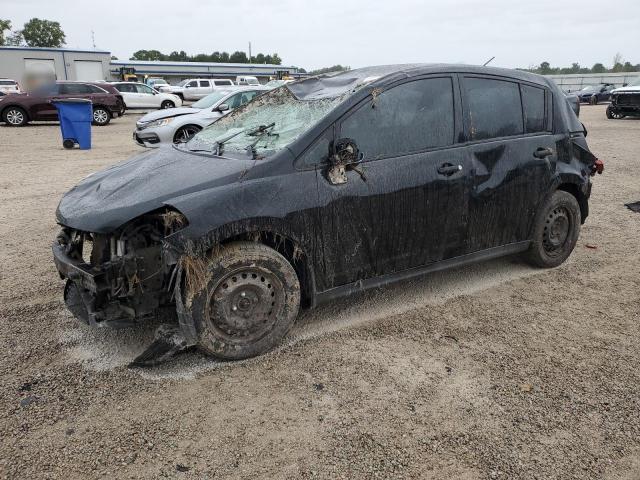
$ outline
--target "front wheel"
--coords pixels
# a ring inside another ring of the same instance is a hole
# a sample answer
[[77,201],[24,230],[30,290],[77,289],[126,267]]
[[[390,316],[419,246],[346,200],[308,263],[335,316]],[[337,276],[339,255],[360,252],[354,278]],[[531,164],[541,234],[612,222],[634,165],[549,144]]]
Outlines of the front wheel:
[[20,107],[10,107],[5,110],[2,117],[4,122],[8,125],[17,127],[27,125],[28,121],[26,112]]
[[[300,284],[294,268],[281,254],[263,244],[243,241],[226,245],[209,260],[206,270],[206,278],[194,293],[191,308],[198,335],[198,345],[206,353],[225,360],[239,360],[263,354],[274,348],[288,332],[297,317],[300,303]],[[191,284],[188,277],[184,285]]]
[[94,107],[93,112],[93,124],[97,126],[102,126],[106,125],[110,122],[111,118],[110,112],[106,108],[98,106],[99,107]]
[[202,129],[196,125],[187,125],[182,127],[177,130],[174,136],[173,143],[185,143],[200,131]]
[[169,100],[164,100],[166,101],[163,101],[160,108],[163,109],[165,109],[174,108],[175,106],[174,102],[173,102]]
[[597,105],[598,103],[598,99],[597,95],[592,95],[589,101],[590,105]]
[[566,191],[557,190],[538,213],[535,222],[531,246],[525,255],[528,262],[536,266],[544,268],[552,268],[560,265],[569,257],[577,242],[581,224],[581,214],[579,205],[575,197]]

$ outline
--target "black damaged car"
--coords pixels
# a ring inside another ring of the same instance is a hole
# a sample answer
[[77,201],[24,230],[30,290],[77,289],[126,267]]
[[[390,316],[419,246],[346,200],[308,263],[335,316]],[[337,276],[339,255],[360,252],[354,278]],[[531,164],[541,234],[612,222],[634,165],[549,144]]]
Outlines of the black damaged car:
[[130,326],[174,311],[176,322],[159,328],[158,347],[143,355],[138,363],[151,363],[191,344],[221,359],[241,359],[261,354],[275,347],[293,324],[300,310],[356,292],[434,271],[518,252],[538,267],[556,267],[567,259],[577,242],[581,224],[587,219],[592,176],[604,167],[588,149],[584,130],[561,91],[551,80],[525,72],[458,65],[403,65],[366,68],[287,84],[256,99],[207,128],[186,143],[147,152],[86,178],[63,197],[56,214],[62,229],[53,246],[55,264],[66,284],[63,297],[75,316],[93,326]]

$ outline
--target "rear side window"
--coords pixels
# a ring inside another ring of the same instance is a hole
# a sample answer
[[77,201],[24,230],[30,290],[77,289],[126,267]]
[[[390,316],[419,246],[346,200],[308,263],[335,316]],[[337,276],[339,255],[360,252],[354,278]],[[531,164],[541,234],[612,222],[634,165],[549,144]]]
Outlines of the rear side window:
[[91,92],[86,84],[74,84],[71,83],[67,84],[60,84],[61,90],[61,94],[87,94]]
[[448,146],[453,143],[454,131],[454,108],[452,79],[448,77],[418,80],[399,85],[383,92],[368,101],[342,122],[340,136],[353,139],[363,154],[365,161],[374,159],[407,154],[433,148]]
[[210,86],[210,82],[205,80],[201,81],[200,82],[200,87],[208,87]]
[[524,114],[525,132],[528,133],[542,132],[546,130],[545,113],[545,90],[541,88],[525,85],[521,85],[522,101]]
[[215,80],[214,83],[217,86],[227,86],[232,85],[232,82],[228,80]]
[[107,93],[106,91],[94,85],[92,85],[88,84],[87,86],[90,92],[93,93],[101,93],[99,94]]
[[469,130],[470,140],[478,140],[517,135],[522,134],[524,130],[522,108],[520,97],[519,85],[514,82],[500,80],[468,77],[463,79],[468,107]]

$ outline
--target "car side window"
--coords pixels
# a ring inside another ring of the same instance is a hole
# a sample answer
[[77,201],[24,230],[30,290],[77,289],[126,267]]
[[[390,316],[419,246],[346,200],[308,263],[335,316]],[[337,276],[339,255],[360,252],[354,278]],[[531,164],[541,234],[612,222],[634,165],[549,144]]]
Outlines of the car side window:
[[145,94],[153,94],[153,91],[149,86],[145,85],[135,85],[135,89],[136,88],[138,93]]
[[207,80],[204,80],[200,81],[200,87],[210,87],[210,82]]
[[545,91],[544,89],[527,85],[521,85],[522,103],[524,115],[525,131],[527,133],[531,133],[542,132],[546,130],[545,101]]
[[471,140],[478,140],[517,135],[522,134],[524,130],[522,108],[518,83],[504,80],[466,77],[463,83],[468,105],[469,135]]
[[116,89],[121,92],[126,93],[135,93],[137,92],[134,85],[130,84],[118,84],[120,85],[116,85]]
[[104,90],[94,85],[89,85],[88,83],[87,87],[91,93],[101,94],[102,93],[106,93]]
[[241,100],[242,102],[242,93],[238,93],[229,98],[224,102],[222,102],[228,105],[230,109],[234,109],[237,108],[242,105]]
[[257,92],[253,91],[249,91],[251,92],[244,92],[241,97],[241,105],[243,105],[251,100],[256,96]]
[[90,93],[89,88],[84,84],[79,84],[70,83],[66,84],[61,84],[61,94],[86,94]]
[[189,82],[187,85],[189,87],[196,87],[198,86],[198,82],[194,80],[194,81]]
[[298,164],[303,167],[308,166],[315,166],[326,162],[329,156],[329,149],[331,142],[334,128],[330,127],[306,149],[299,158]]
[[411,81],[391,88],[375,95],[341,123],[340,137],[353,139],[364,156],[364,161],[413,153],[433,148],[443,147],[453,144],[454,136],[454,106],[453,83],[451,77],[439,77]]

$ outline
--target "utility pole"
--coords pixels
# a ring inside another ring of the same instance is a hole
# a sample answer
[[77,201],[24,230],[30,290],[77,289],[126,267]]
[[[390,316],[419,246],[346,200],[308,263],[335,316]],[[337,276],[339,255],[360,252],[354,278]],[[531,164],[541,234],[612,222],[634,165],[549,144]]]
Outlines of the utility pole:
[[251,46],[251,42],[248,43],[249,49],[249,63],[251,64],[252,62],[251,57],[252,59]]
[[94,51],[96,48],[95,39],[95,35],[93,30],[91,30],[91,35],[93,47]]

